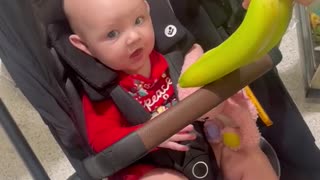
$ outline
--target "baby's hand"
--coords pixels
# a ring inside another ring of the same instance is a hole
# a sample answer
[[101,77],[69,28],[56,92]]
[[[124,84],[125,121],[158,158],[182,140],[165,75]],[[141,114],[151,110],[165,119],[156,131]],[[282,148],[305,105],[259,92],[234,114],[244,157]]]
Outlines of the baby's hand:
[[193,125],[189,125],[183,129],[179,132],[171,137],[167,140],[159,145],[158,147],[170,149],[178,151],[188,151],[189,149],[189,147],[185,145],[180,144],[179,142],[194,140],[196,139],[196,135],[191,132],[195,130],[194,129]]

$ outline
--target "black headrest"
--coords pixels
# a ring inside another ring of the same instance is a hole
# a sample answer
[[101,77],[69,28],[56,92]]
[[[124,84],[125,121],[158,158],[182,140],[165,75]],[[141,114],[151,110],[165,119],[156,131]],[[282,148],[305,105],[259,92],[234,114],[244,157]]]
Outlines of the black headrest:
[[34,9],[34,11],[36,15],[41,21],[41,23],[42,23],[46,26],[49,24],[51,24],[62,20],[65,19],[65,15],[63,11],[63,5],[62,7],[63,0],[32,0],[32,5]]
[[179,21],[176,17],[169,2],[170,1],[156,0],[147,0],[150,6],[150,12],[153,23],[155,34],[156,39],[155,48],[160,52],[165,54],[166,53],[175,45],[179,43],[186,35],[187,31],[185,28]]
[[51,43],[63,60],[82,78],[92,86],[97,89],[103,89],[109,84],[113,82],[117,76],[115,72],[102,64],[96,60],[92,57],[84,53],[80,50],[74,47],[69,41],[69,35],[72,33],[69,27],[64,20],[59,23],[51,24],[48,27],[48,32]]

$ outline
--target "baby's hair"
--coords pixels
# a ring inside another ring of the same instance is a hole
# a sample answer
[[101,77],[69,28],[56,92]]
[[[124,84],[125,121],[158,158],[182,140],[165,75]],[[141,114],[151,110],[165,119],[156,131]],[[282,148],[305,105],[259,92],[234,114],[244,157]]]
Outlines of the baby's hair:
[[68,0],[62,0],[62,8],[65,15],[66,21],[68,22],[69,26],[74,33],[77,33],[74,31],[78,28],[76,28],[76,24],[72,21],[72,17],[68,11],[66,7],[66,1]]

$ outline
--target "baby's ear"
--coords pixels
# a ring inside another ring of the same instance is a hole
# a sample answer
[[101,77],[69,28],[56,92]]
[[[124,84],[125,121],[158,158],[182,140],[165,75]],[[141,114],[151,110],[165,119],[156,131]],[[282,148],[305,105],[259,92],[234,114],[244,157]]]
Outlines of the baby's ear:
[[69,36],[69,40],[71,44],[75,47],[79,49],[87,54],[92,56],[92,55],[86,44],[81,40],[80,36],[77,35],[77,34],[73,34]]
[[144,1],[147,7],[148,12],[150,13],[150,7],[149,3],[145,0]]

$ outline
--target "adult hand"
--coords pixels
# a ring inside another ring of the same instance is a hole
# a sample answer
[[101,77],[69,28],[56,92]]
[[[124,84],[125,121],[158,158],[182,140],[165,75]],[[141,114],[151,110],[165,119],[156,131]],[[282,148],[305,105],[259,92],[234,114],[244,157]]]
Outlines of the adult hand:
[[194,129],[193,125],[189,125],[183,129],[179,132],[171,137],[167,140],[159,145],[158,147],[172,149],[172,150],[181,151],[188,151],[189,149],[189,147],[185,145],[180,144],[179,142],[194,140],[196,139],[196,135],[191,132],[195,130]]
[[276,174],[271,165],[267,157],[259,147],[249,148],[243,148],[237,151],[230,150],[230,149],[224,146],[221,143],[214,146],[215,154],[219,156],[217,159],[219,160],[218,163],[222,171],[225,180],[258,180],[256,179],[263,180],[277,180],[279,179]]

